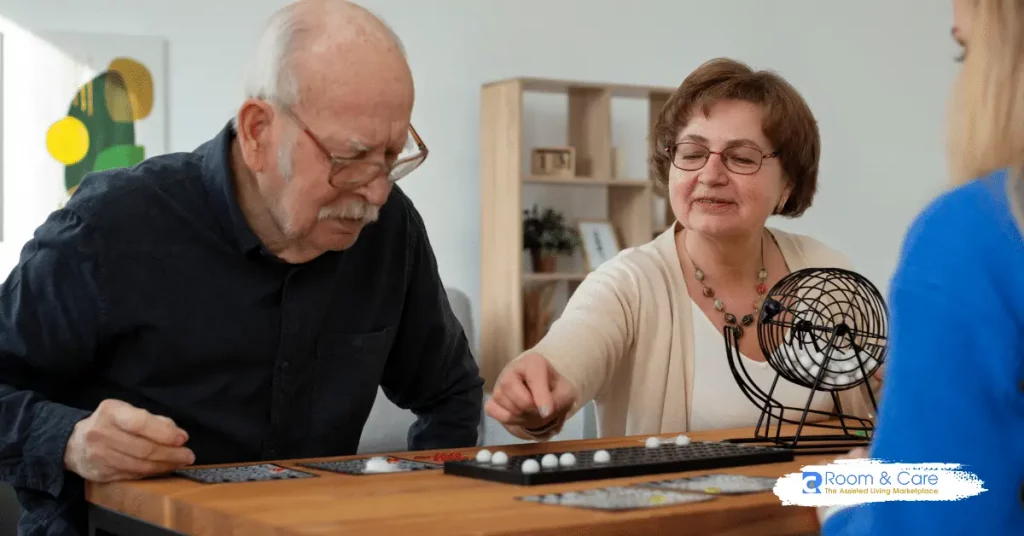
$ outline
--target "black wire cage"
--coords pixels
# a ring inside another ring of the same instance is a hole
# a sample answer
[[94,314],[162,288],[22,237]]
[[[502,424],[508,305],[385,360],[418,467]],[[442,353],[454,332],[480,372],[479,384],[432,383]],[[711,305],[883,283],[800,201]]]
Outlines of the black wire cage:
[[[806,453],[844,453],[857,446],[866,446],[873,435],[877,401],[870,379],[884,363],[888,333],[888,315],[884,298],[870,281],[853,271],[836,268],[809,268],[790,273],[779,281],[766,295],[757,320],[756,331],[761,350],[776,374],[770,386],[764,389],[751,378],[738,346],[739,328],[727,325],[724,334],[725,344],[731,370],[741,390],[761,411],[753,437],[735,438],[728,441],[747,443],[765,443]],[[844,411],[839,393],[851,389],[864,389],[871,404],[871,411],[867,418]],[[804,407],[788,407],[776,400],[777,389],[783,380],[809,389]],[[832,411],[812,409],[812,401],[822,394],[831,397]],[[795,435],[782,435],[782,424],[796,424]]]

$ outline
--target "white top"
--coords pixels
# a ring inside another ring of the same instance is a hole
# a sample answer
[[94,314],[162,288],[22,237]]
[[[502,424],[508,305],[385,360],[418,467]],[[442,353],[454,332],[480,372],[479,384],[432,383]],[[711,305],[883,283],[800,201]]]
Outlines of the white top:
[[[693,402],[690,429],[695,431],[713,429],[747,427],[756,426],[761,414],[761,408],[755,405],[740,389],[732,372],[726,352],[724,337],[700,307],[691,298],[693,324],[694,362]],[[799,420],[811,390],[780,377],[771,398],[787,407],[800,408],[802,411],[787,411],[784,417]],[[767,394],[778,374],[767,361],[755,361],[740,353],[746,374]],[[826,392],[817,392],[814,397],[810,410],[831,411],[833,407],[831,396]],[[808,421],[822,420],[823,416],[816,414],[808,414]],[[750,329],[745,331],[744,337],[756,337],[756,331]],[[773,419],[770,423],[773,427],[778,422]]]

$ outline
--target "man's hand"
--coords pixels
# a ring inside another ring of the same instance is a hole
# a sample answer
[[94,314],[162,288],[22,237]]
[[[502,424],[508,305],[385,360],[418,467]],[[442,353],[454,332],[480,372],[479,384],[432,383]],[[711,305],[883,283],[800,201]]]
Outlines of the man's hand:
[[134,479],[169,472],[194,463],[195,457],[191,450],[183,446],[188,438],[187,433],[182,430],[169,418],[155,415],[121,401],[109,399],[101,402],[92,415],[76,424],[69,439],[64,457],[65,467],[87,480],[97,482]]
[[517,425],[527,429],[538,429],[563,417],[572,408],[575,401],[575,394],[571,384],[554,369],[544,357],[536,353],[530,353],[517,360],[502,372],[498,379],[492,395],[485,408],[488,415],[506,426]]

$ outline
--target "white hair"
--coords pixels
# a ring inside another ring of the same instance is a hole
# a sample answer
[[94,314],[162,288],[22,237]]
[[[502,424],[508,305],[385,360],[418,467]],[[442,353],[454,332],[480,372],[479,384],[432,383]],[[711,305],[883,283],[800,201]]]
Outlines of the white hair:
[[[253,98],[276,101],[288,106],[296,106],[299,101],[299,82],[293,68],[293,61],[296,51],[301,50],[305,41],[309,38],[313,30],[299,15],[293,4],[273,14],[258,41],[244,88],[245,98]],[[403,57],[407,57],[404,46],[396,33],[383,19],[365,8],[359,6],[384,27]],[[342,0],[334,0],[340,3],[350,3]]]

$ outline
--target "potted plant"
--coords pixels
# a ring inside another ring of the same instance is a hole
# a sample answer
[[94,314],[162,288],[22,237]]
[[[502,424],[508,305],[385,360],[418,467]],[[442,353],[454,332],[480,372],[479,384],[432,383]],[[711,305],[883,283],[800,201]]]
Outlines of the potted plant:
[[558,254],[572,254],[581,243],[578,232],[565,224],[563,215],[549,208],[540,213],[536,205],[530,210],[524,210],[523,231],[523,248],[530,251],[534,272],[554,272]]

